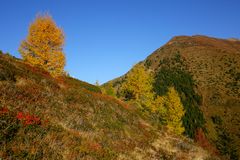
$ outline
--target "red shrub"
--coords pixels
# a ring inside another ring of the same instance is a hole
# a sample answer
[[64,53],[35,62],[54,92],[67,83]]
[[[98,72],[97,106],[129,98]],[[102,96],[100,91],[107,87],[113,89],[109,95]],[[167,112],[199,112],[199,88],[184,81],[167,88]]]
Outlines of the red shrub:
[[24,119],[24,116],[22,112],[19,112],[16,117],[19,121],[20,120]]
[[200,127],[199,129],[197,129],[195,136],[195,141],[202,147],[207,150],[216,155],[218,155],[218,151],[217,150],[214,146],[210,144],[203,131]]
[[24,63],[24,65],[26,65],[28,69],[35,73],[41,74],[42,76],[46,78],[51,79],[52,77],[49,72],[46,71],[40,68],[32,66],[31,64]]
[[27,125],[31,125],[35,124],[37,125],[41,124],[41,119],[38,117],[34,115],[31,115],[27,113],[25,114],[22,112],[18,112],[17,116],[15,117],[22,122],[25,126]]
[[4,107],[0,109],[0,114],[4,114],[9,112],[9,109],[6,107]]
[[92,151],[98,152],[97,151],[101,150],[101,148],[102,148],[100,144],[95,142],[89,142],[88,144],[88,148]]

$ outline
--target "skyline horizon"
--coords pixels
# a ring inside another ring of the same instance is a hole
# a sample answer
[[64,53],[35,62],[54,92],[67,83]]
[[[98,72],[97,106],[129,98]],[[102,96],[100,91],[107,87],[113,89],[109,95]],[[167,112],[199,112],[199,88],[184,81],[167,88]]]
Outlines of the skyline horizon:
[[[175,37],[185,36],[190,37],[199,36],[203,36],[213,38],[220,39],[224,40],[235,39],[239,41],[240,41],[240,37],[215,37],[207,35],[199,34],[195,34],[193,35],[177,35],[172,37],[160,46],[152,51],[152,52],[147,55],[144,59],[140,60],[136,63],[132,64],[132,65],[129,70],[128,70],[124,73],[121,75],[117,77],[113,77],[113,79],[110,79],[102,83],[98,80],[94,81],[96,82],[91,83],[78,78],[79,77],[76,77],[72,75],[64,69],[64,71],[66,71],[71,77],[82,81],[85,82],[95,85],[96,85],[97,82],[99,85],[103,85],[103,84],[115,79],[116,79],[126,74],[132,67],[138,63],[143,61],[150,55],[158,49],[165,45],[166,44],[170,41]],[[20,53],[18,51],[18,55],[14,55],[6,51],[2,51],[0,48],[0,52],[1,51],[5,54],[9,54],[15,57],[23,60],[23,59]],[[66,62],[67,64],[67,61]]]
[[187,35],[185,36],[200,35],[224,39],[233,38],[240,39],[240,25],[238,8],[240,2],[236,0],[230,1],[220,0],[194,2],[189,0],[179,1],[173,0],[165,2],[160,2],[156,0],[152,0],[146,3],[144,0],[134,0],[130,1],[124,0],[113,2],[109,0],[104,0],[100,2],[95,0],[85,1],[77,1],[73,0],[67,1],[60,1],[54,0],[50,1],[44,0],[40,2],[36,2],[25,0],[20,2],[12,0],[1,2],[0,13],[1,28],[0,33],[3,36],[0,40],[0,49],[4,52],[8,52],[14,56],[20,58],[18,50],[20,43],[27,35],[29,25],[34,19],[38,13],[49,13],[53,18],[57,25],[62,28],[65,34],[65,42],[64,51],[66,55],[66,62],[65,70],[73,77],[86,82],[93,84],[97,81],[101,84],[123,75],[129,71],[133,65],[143,60],[154,51],[165,44],[172,38],[176,36]]

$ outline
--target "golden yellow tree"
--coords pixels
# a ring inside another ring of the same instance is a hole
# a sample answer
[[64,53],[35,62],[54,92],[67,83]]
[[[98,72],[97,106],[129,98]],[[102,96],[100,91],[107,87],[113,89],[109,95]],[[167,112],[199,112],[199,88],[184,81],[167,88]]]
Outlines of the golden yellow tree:
[[139,103],[143,106],[148,107],[150,106],[153,98],[152,83],[153,79],[150,73],[146,71],[144,66],[142,64],[138,64],[133,67],[133,69],[127,74],[126,78],[121,87],[121,91],[126,100],[134,100],[134,101]]
[[181,100],[179,96],[177,91],[172,87],[171,86],[168,90],[167,95],[165,96],[158,96],[155,100],[152,106],[152,111],[156,113],[157,112],[161,118],[162,119],[165,121],[166,125],[169,129],[170,130],[178,134],[182,134],[184,131],[185,130],[182,123],[182,117],[183,117],[185,113],[184,108],[181,102]]
[[65,56],[63,52],[64,39],[64,35],[63,30],[59,28],[51,17],[52,16],[46,15],[40,15],[38,16],[37,16],[34,22],[30,25],[28,33],[26,40],[23,40],[19,48],[19,52],[20,52],[24,60],[31,64],[39,67],[44,69],[48,71],[54,76],[56,76],[62,74],[64,70],[65,62]]
[[105,94],[115,97],[116,96],[115,91],[113,85],[113,83],[112,82],[108,82],[108,83],[103,85],[101,88],[102,92]]

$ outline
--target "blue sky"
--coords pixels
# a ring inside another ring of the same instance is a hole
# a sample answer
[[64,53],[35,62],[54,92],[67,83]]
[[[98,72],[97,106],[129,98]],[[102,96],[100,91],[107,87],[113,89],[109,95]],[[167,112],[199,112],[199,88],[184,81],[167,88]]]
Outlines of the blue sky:
[[19,58],[18,48],[21,41],[26,37],[29,25],[34,19],[37,13],[42,12],[47,12],[51,14],[57,25],[63,28],[66,36],[66,43],[64,49],[66,54],[67,64],[65,69],[74,77],[94,84],[97,80],[102,83],[122,75],[128,71],[134,64],[144,59],[155,50],[164,44],[174,36],[179,35],[191,35],[200,34],[222,38],[229,38],[231,37],[240,38],[240,0],[74,0],[0,0],[0,51],[8,52]]

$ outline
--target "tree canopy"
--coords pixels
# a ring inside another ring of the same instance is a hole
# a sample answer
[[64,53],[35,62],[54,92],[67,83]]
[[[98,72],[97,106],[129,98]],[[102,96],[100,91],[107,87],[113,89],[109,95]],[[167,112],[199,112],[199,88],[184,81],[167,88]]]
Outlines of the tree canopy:
[[153,79],[151,75],[148,71],[146,71],[144,66],[140,64],[138,64],[133,67],[133,68],[127,75],[126,79],[123,83],[121,89],[121,91],[125,100],[133,100],[141,104],[142,106],[149,107],[151,103],[153,97],[152,84]]
[[178,134],[182,134],[185,130],[183,126],[182,119],[185,113],[185,111],[178,93],[174,88],[175,87],[169,87],[168,90],[167,94],[164,96],[157,96],[154,102],[153,103],[153,112],[157,112],[169,130],[170,130]]
[[64,34],[62,30],[58,27],[50,15],[38,15],[33,23],[31,23],[28,32],[26,39],[22,41],[19,50],[24,60],[31,64],[35,66],[37,66],[46,70],[52,75],[54,76],[61,75],[63,72],[65,64],[65,56],[63,52],[64,38]]

